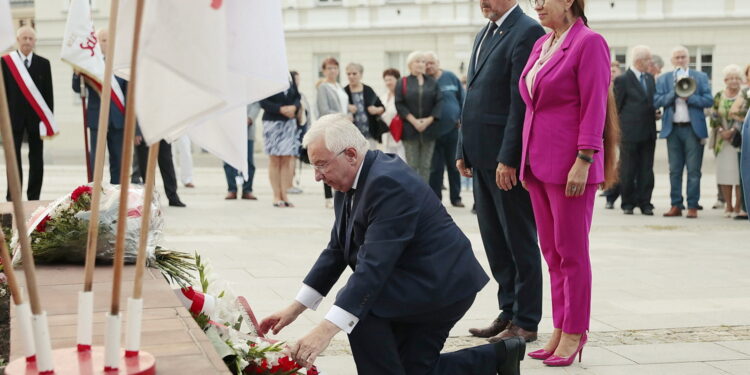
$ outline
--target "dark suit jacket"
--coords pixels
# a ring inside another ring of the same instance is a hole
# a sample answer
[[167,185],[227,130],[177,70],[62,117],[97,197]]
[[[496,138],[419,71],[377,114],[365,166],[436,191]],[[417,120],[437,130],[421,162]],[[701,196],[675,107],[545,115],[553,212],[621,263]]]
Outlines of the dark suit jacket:
[[351,219],[342,223],[344,193],[337,192],[334,199],[336,219],[328,246],[322,253],[303,282],[325,296],[348,265],[355,271],[338,294],[335,305],[362,319],[369,313],[386,318],[390,318],[432,311],[475,295],[489,280],[475,257],[468,239],[460,230],[427,184],[406,164],[396,156],[376,151],[367,151],[353,200]]
[[656,137],[656,122],[655,109],[653,101],[655,90],[655,82],[654,78],[651,74],[645,73],[647,90],[646,92],[636,75],[631,69],[627,69],[627,71],[616,78],[614,82],[614,89],[621,128],[621,140],[624,142],[638,142],[655,139]]
[[[363,95],[365,107],[365,111],[367,114],[370,134],[371,136],[375,133],[373,131],[377,129],[377,121],[380,116],[378,115],[372,115],[367,111],[367,107],[371,106],[380,107],[384,108],[384,105],[371,87],[363,84]],[[346,85],[344,89],[348,96],[349,100],[349,104],[354,104],[351,90],[350,85]]]
[[519,93],[518,82],[535,42],[544,34],[544,29],[535,21],[529,17],[518,7],[513,11],[482,48],[489,48],[491,52],[475,65],[477,50],[487,30],[489,23],[476,36],[470,60],[467,81],[467,90],[462,113],[461,136],[457,151],[457,159],[463,159],[467,167],[486,169],[495,169],[499,161],[511,167],[519,167],[521,156],[522,134],[525,112],[525,105]]
[[[99,93],[88,85],[86,85],[87,93],[87,126],[91,129],[96,130],[98,129],[101,101]],[[116,105],[111,101],[109,116],[109,127],[117,129],[124,129],[124,115]],[[72,85],[73,90],[77,93],[80,93],[81,81],[81,76],[77,74],[73,74]],[[119,77],[115,77],[125,97],[127,94],[127,81]]]
[[301,96],[295,83],[291,79],[289,89],[285,92],[281,92],[260,101],[260,104],[264,111],[263,121],[287,121],[289,118],[280,113],[280,107],[287,105],[295,105],[299,111],[301,104]]
[[[437,133],[431,130],[435,122],[427,128],[424,132],[420,133],[415,128],[407,119],[408,114],[412,114],[415,118],[423,118],[433,116],[436,123],[440,118],[442,113],[442,93],[433,77],[425,74],[423,84],[420,90],[417,76],[409,75],[398,80],[395,90],[395,103],[398,114],[403,121],[403,138],[408,140],[417,138],[421,135],[430,139],[437,138]],[[404,81],[406,82],[406,90],[402,88]]]
[[[2,61],[2,70],[6,88],[6,92],[10,114],[11,122],[14,127],[21,126],[25,122],[30,122],[35,125],[41,120],[26,99],[5,63],[5,61]],[[54,111],[52,76],[49,61],[35,53],[33,53],[30,66],[28,70],[31,77],[37,87],[41,93],[50,110]],[[17,50],[9,53],[19,53]]]

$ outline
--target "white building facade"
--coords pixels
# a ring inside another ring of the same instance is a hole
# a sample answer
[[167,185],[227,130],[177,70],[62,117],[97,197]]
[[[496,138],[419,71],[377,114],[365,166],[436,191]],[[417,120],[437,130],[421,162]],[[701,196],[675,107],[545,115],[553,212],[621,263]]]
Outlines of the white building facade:
[[[438,54],[443,68],[454,72],[460,76],[466,71],[474,37],[486,22],[480,11],[479,0],[281,0],[283,6],[289,66],[300,73],[302,78],[301,90],[314,104],[315,84],[319,80],[320,62],[329,55],[337,58],[341,64],[341,81],[346,84],[344,68],[350,61],[364,65],[364,82],[380,93],[384,91],[381,76],[384,69],[394,67],[405,73],[405,56],[413,50],[433,51]],[[722,68],[729,64],[750,65],[750,0],[588,0],[586,12],[591,27],[605,36],[612,50],[612,58],[627,66],[627,51],[635,45],[646,44],[666,61],[665,71],[671,69],[669,57],[672,47],[681,44],[687,46],[691,52],[692,66],[708,73],[712,78],[714,92],[723,87]],[[80,101],[73,93],[70,80],[73,69],[58,59],[69,0],[35,0],[33,21],[38,31],[37,52],[52,61],[55,89],[55,115],[64,128],[61,136],[49,147],[81,148]],[[91,0],[96,26],[103,27],[107,22],[109,2],[105,0]],[[518,0],[525,12],[535,17],[528,0]],[[247,0],[252,1],[279,1],[275,0]]]

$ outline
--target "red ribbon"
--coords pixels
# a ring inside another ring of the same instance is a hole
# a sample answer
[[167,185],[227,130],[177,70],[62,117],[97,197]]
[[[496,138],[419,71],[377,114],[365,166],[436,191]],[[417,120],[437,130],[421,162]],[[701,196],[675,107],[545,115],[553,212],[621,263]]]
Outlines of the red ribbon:
[[194,314],[199,314],[202,312],[205,300],[205,296],[201,293],[196,291],[191,287],[186,288],[182,288],[181,291],[185,297],[192,301],[192,303],[190,307],[190,311]]

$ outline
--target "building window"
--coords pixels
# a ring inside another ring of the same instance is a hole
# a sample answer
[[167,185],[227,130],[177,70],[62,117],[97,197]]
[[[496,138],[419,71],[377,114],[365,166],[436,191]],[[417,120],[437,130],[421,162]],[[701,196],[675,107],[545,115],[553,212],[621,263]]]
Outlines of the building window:
[[[313,62],[314,64],[313,71],[317,72],[317,77],[320,79],[325,79],[322,71],[322,64],[325,59],[332,57],[336,59],[341,64],[340,58],[338,53],[330,52],[326,52],[322,53],[315,53],[313,56]],[[339,64],[340,72],[343,68]],[[337,81],[340,81],[340,74],[338,78],[337,76]]]
[[713,63],[713,47],[699,46],[692,47],[688,47],[690,58],[689,68],[706,73],[710,81],[712,79]]
[[625,71],[627,67],[627,47],[614,47],[610,49],[610,53],[612,62],[618,62],[621,70],[621,71]]
[[340,5],[342,4],[342,0],[317,0],[317,4],[320,5],[325,6]]
[[411,51],[390,51],[386,53],[385,59],[386,64],[386,68],[393,68],[398,69],[402,76],[406,76],[410,74],[409,73],[406,64],[406,59]]

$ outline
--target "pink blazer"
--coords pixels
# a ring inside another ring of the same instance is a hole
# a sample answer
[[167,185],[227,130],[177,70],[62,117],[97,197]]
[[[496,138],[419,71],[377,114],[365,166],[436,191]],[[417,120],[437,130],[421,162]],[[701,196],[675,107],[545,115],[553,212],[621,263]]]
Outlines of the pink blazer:
[[560,48],[537,74],[534,84],[534,99],[530,97],[525,78],[540,56],[544,42],[551,37],[552,33],[545,35],[536,42],[519,82],[520,92],[526,106],[523,136],[521,179],[524,180],[529,166],[536,178],[546,183],[566,184],[569,171],[576,159],[577,150],[595,149],[594,162],[589,171],[588,184],[604,182],[603,153],[603,136],[611,71],[609,48],[604,38],[584,25],[580,18],[572,27]]

